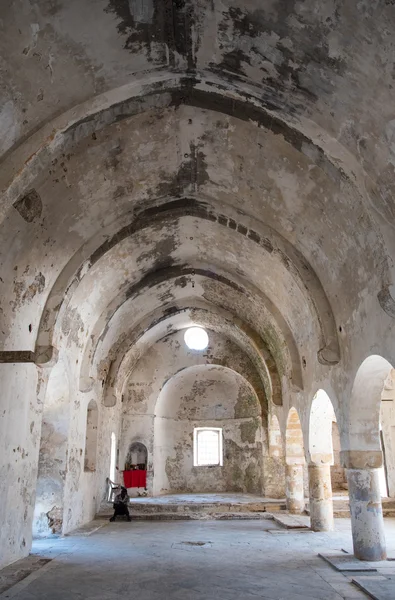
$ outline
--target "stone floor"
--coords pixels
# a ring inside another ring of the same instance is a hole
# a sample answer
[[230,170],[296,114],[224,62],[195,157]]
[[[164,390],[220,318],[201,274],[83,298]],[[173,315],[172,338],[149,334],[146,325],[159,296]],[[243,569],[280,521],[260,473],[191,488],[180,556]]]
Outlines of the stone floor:
[[[17,600],[114,600],[119,597],[140,600],[330,600],[368,598],[351,583],[351,576],[337,572],[317,556],[318,552],[352,550],[349,519],[338,519],[334,533],[295,533],[282,530],[272,521],[237,521],[121,522],[111,523],[95,522],[89,527],[70,537],[35,541],[34,554],[54,559],[0,596]],[[395,519],[386,519],[387,542],[390,555],[395,556]],[[395,573],[395,563],[389,562],[378,570],[382,573]]]

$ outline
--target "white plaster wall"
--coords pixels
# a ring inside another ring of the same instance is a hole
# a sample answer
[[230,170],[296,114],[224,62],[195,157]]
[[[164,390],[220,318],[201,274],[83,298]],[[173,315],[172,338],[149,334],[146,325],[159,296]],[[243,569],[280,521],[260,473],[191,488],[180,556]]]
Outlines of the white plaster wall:
[[38,369],[32,364],[0,364],[0,532],[0,568],[28,554],[31,548],[33,511],[34,506],[41,424],[41,408],[37,398]]

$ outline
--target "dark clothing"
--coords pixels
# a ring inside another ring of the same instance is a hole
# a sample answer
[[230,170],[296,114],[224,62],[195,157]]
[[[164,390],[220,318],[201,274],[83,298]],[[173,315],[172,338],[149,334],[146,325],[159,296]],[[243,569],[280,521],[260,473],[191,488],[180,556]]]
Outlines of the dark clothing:
[[122,488],[121,492],[116,495],[113,505],[114,510],[114,514],[110,521],[114,522],[117,516],[126,516],[128,521],[132,521],[131,520],[128,509],[129,497],[125,488]]
[[115,521],[116,517],[119,516],[126,516],[128,521],[132,520],[131,519],[129,514],[128,507],[123,503],[115,503],[113,504],[114,510],[114,514],[110,521]]

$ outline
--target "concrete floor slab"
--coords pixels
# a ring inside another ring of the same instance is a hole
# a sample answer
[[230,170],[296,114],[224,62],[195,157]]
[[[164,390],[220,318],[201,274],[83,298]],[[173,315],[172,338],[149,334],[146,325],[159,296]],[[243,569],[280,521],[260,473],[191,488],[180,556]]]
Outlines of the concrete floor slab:
[[[336,531],[301,535],[288,530],[287,535],[274,536],[268,532],[277,526],[273,521],[222,521],[116,522],[95,531],[95,522],[90,527],[92,533],[87,537],[85,530],[71,537],[35,541],[34,556],[54,558],[49,565],[29,576],[0,597],[17,600],[115,600],[121,596],[141,600],[210,600],[214,597],[218,600],[317,600],[366,599],[367,595],[353,585],[349,574],[333,570],[328,564],[318,557],[318,553],[340,553],[342,548],[351,546],[350,520],[336,520]],[[395,519],[387,524],[388,552],[395,552]],[[386,575],[380,566],[377,574]]]
[[395,596],[395,577],[386,577],[382,576],[374,577],[355,577],[352,581],[356,586],[365,592],[374,600],[394,600]]
[[377,572],[377,569],[368,562],[362,561],[349,554],[319,554],[320,557],[327,562],[334,568],[339,571],[366,572]]

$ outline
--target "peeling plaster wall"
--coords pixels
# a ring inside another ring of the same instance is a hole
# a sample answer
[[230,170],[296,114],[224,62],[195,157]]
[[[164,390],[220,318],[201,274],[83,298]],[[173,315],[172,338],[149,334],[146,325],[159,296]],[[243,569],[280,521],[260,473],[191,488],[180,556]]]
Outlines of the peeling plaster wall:
[[[154,491],[158,494],[177,492],[245,492],[261,494],[263,490],[263,449],[262,438],[267,435],[262,430],[259,403],[252,389],[242,377],[227,369],[215,366],[201,366],[187,369],[172,378],[163,389],[158,400],[157,414],[155,418],[154,446]],[[193,432],[195,427],[222,427],[223,443],[223,466],[213,467],[193,467]]]
[[17,364],[0,364],[1,398],[0,425],[0,519],[1,526],[0,555],[0,568],[28,554],[30,550],[32,535],[31,527],[34,507],[41,425],[41,415],[42,407],[38,400],[38,371],[35,365]]

